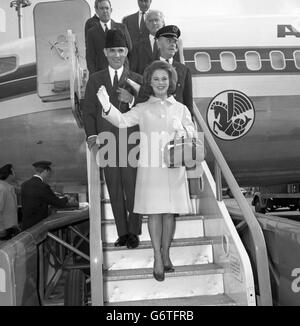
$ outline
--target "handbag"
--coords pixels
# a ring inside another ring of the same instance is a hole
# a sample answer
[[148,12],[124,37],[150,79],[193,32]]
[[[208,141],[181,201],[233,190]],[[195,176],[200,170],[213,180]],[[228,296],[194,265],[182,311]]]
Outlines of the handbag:
[[185,167],[188,169],[192,169],[196,166],[201,164],[204,159],[205,155],[204,150],[204,142],[198,138],[194,137],[188,137],[188,132],[186,137],[182,137],[178,139],[175,139],[166,144],[164,148],[164,161],[168,168],[174,168]]

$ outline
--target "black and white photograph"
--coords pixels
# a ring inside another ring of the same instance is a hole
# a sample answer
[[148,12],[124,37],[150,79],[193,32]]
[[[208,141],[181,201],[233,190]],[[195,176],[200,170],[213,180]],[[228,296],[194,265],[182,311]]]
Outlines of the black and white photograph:
[[102,322],[119,321],[135,324],[164,321],[201,322],[200,307],[283,306],[300,306],[300,0],[292,0],[110,0],[0,0],[0,306],[100,306]]

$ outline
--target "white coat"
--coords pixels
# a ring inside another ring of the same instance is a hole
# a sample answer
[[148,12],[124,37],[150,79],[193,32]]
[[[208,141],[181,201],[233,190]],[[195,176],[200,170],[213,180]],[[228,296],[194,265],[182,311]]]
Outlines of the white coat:
[[14,187],[5,181],[0,180],[0,231],[2,231],[12,227],[18,225],[17,204],[17,199]]
[[187,214],[191,212],[191,206],[186,171],[185,167],[170,169],[164,164],[163,157],[163,151],[166,143],[174,139],[175,131],[183,126],[189,131],[195,131],[194,125],[192,121],[190,113],[186,106],[176,101],[173,96],[170,97],[164,101],[158,98],[151,96],[147,102],[139,104],[130,111],[123,114],[118,110],[112,106],[108,114],[103,113],[103,117],[119,128],[124,128],[131,127],[138,124],[140,127],[140,157],[138,167],[135,194],[135,199],[134,212],[140,214]]

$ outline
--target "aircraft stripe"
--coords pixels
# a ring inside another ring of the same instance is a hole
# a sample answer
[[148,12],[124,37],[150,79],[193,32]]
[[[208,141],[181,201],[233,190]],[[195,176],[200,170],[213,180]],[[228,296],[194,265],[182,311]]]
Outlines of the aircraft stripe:
[[3,84],[1,83],[20,79],[26,77],[35,76],[37,75],[37,71],[36,64],[34,63],[30,64],[21,66],[14,72],[10,74],[0,77],[0,84]]
[[259,75],[261,74],[253,75],[223,75],[222,76],[218,75],[214,76],[213,75],[193,76],[193,98],[212,98],[223,91],[230,90],[236,90],[246,94],[248,97],[263,97],[286,96],[300,96],[300,75],[283,74],[279,75]]
[[25,94],[31,93],[37,91],[37,78],[36,63],[28,65],[20,66],[19,69],[11,74],[0,77],[0,100],[7,98],[23,96]]
[[9,81],[1,83],[0,82],[0,86],[2,86],[8,84],[17,82],[30,79],[33,78],[37,78],[36,74],[35,76],[26,77],[18,79],[16,79]]

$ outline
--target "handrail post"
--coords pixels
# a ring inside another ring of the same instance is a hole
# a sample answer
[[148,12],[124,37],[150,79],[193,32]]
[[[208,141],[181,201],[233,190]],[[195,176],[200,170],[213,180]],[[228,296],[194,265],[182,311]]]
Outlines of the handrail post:
[[215,164],[214,162],[215,168],[215,173],[216,191],[216,195],[217,201],[221,201],[223,200],[222,191],[222,173],[219,165],[217,161],[215,159]]
[[95,144],[91,151],[86,147],[87,154],[88,172],[90,214],[90,255],[91,277],[91,297],[93,306],[104,306],[103,289],[103,274],[102,270],[103,260],[103,254],[101,230],[101,193],[100,172],[96,160],[98,148]]

